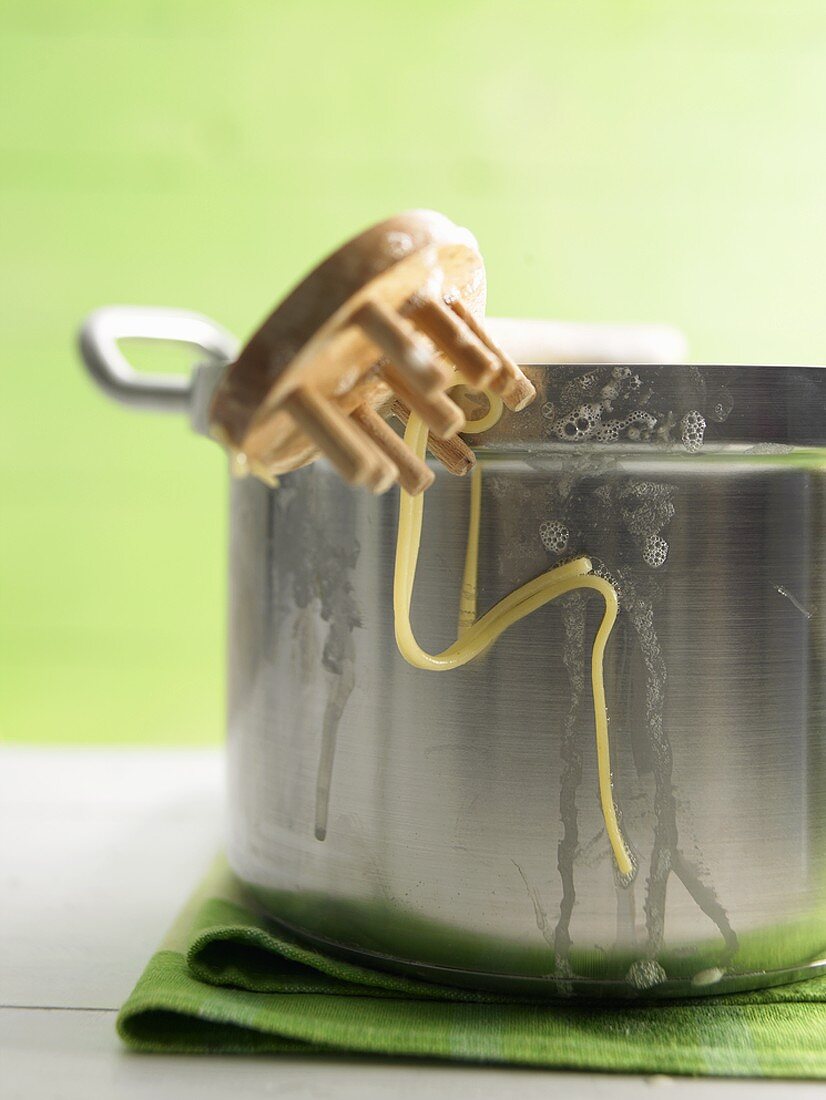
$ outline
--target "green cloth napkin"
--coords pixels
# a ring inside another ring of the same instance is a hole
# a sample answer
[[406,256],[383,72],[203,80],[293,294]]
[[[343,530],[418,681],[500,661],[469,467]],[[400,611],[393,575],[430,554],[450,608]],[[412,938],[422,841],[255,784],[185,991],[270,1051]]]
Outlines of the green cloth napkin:
[[540,1004],[441,986],[367,969],[323,955],[295,941],[260,914],[221,860],[216,863],[145,970],[118,1017],[118,1032],[129,1046],[141,1051],[196,1053],[366,1053],[607,1071],[771,1077],[826,1078],[826,977],[752,993],[637,1006],[605,1007],[575,1003]]

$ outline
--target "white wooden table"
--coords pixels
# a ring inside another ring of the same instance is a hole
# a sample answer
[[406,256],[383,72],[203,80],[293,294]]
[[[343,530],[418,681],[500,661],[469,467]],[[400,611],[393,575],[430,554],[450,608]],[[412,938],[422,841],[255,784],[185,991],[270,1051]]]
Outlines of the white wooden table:
[[687,1097],[813,1096],[822,1086],[804,1084],[556,1073],[545,1071],[330,1057],[158,1057],[125,1052],[114,1031],[115,1014],[164,932],[220,844],[222,829],[221,757],[216,753],[199,751],[31,750],[4,748],[0,753],[0,1091],[2,1099],[174,1097],[178,1100],[262,1096],[299,1098],[460,1097],[464,1100],[517,1096],[522,1100],[550,1097],[580,1098]]

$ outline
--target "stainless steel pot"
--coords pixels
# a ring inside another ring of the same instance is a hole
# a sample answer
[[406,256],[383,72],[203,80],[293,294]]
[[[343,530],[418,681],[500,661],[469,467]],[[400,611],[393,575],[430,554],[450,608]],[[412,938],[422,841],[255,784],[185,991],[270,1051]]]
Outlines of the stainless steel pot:
[[[272,916],[303,938],[358,960],[439,981],[542,995],[679,996],[739,990],[826,973],[826,370],[808,367],[580,366],[569,364],[527,368],[540,393],[536,404],[471,441],[482,463],[479,609],[565,557],[585,552],[620,591],[621,615],[605,656],[615,799],[638,867],[630,885],[615,872],[600,813],[587,663],[600,608],[592,595],[573,593],[520,623],[479,661],[439,676],[407,666],[396,650],[391,613],[397,499],[348,490],[322,462],[285,477],[276,491],[250,480],[231,484],[229,711],[230,863]],[[439,649],[454,637],[468,506],[468,483],[440,473],[426,497],[423,547],[413,617],[422,644]],[[234,347],[230,337],[189,314],[190,338],[215,359],[176,406],[196,404],[195,422],[203,431],[206,394]],[[129,317],[110,313],[90,319],[82,341],[84,356],[112,392],[113,348]],[[174,315],[144,314],[142,334],[175,336]],[[115,396],[127,399],[142,382],[123,363]],[[631,336],[611,345],[614,359],[641,351]]]

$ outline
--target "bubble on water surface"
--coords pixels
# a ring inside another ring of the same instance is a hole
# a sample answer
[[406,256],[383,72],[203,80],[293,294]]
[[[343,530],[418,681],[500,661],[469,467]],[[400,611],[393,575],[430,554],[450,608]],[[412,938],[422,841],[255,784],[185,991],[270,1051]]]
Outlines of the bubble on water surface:
[[645,562],[652,568],[660,568],[666,561],[669,549],[668,543],[659,534],[649,534],[643,539],[642,548],[642,555]]
[[553,431],[559,438],[569,442],[576,442],[587,440],[601,424],[602,416],[602,409],[600,405],[588,403],[580,405],[553,424]]
[[611,421],[604,425],[596,434],[595,438],[600,442],[614,442],[619,439],[620,429],[620,422],[616,421]]
[[540,539],[547,550],[554,553],[560,553],[566,549],[570,536],[569,528],[559,520],[549,520],[542,523],[539,529]]
[[693,409],[684,415],[680,423],[682,445],[690,453],[697,453],[703,446],[706,423],[705,419],[699,411]]

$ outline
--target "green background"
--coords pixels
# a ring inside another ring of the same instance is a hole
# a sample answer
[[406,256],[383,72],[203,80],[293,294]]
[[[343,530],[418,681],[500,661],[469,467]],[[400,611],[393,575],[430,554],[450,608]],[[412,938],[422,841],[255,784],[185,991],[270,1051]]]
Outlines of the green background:
[[215,742],[222,728],[225,525],[225,464],[219,449],[190,434],[182,421],[132,413],[105,402],[80,373],[73,333],[86,311],[108,302],[178,305],[201,310],[243,336],[307,268],[334,244],[379,217],[412,206],[436,207],[474,230],[487,256],[491,313],[591,320],[666,320],[686,329],[695,360],[826,360],[826,4],[699,0],[528,2],[222,2],[4,2],[0,8],[0,486],[2,509],[0,621],[0,717],[4,738],[58,742]]

